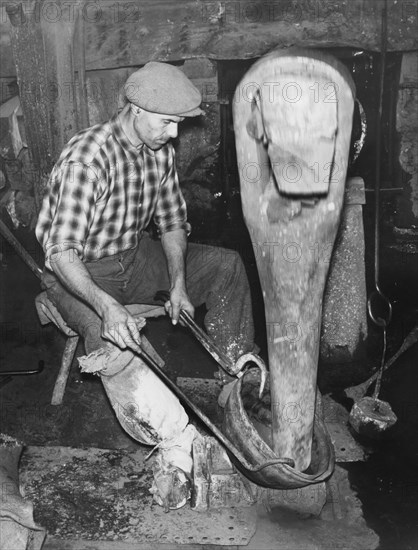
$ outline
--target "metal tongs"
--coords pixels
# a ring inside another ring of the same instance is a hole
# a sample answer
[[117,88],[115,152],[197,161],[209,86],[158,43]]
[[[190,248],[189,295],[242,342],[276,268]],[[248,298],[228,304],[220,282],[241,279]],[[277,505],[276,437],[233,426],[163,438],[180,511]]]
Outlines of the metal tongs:
[[[181,310],[179,317],[183,324],[188,327],[194,336],[209,353],[227,375],[237,378],[242,378],[248,364],[253,362],[260,370],[260,378],[259,399],[263,394],[267,378],[267,369],[263,360],[256,354],[250,353],[246,353],[240,356],[235,363],[229,358],[197,324],[187,311]],[[162,290],[157,292],[153,299],[157,302],[166,302],[170,300],[170,295],[168,291]]]

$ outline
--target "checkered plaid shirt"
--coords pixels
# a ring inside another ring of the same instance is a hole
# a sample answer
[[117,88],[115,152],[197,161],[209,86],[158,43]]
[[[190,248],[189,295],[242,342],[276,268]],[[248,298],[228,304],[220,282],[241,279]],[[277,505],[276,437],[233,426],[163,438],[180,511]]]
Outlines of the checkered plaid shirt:
[[190,226],[187,222],[186,205],[180,189],[176,170],[173,146],[169,143],[156,152],[143,145],[140,149],[132,145],[123,131],[117,115],[108,122],[94,126],[76,134],[65,147],[51,174],[36,227],[36,236],[44,249],[46,257],[45,265],[50,268],[49,258],[51,254],[73,248],[84,262],[116,254],[136,246],[143,231],[153,218],[160,234],[181,228],[190,233]]

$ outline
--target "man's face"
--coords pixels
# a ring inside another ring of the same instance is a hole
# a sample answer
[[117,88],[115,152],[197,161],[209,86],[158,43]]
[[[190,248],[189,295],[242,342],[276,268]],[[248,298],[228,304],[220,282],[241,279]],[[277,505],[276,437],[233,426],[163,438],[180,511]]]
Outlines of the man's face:
[[141,109],[138,114],[135,114],[134,121],[134,129],[139,139],[148,146],[151,150],[158,150],[170,140],[176,138],[178,133],[178,123],[185,119],[183,117],[172,115],[165,115],[149,112]]

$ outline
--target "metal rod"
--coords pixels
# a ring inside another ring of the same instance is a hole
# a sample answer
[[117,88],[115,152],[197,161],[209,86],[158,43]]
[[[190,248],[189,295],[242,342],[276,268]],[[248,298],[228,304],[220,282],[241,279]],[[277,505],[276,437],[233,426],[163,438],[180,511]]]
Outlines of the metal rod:
[[[384,192],[403,192],[403,188],[401,187],[396,187],[392,188],[383,188],[379,189],[379,193]],[[366,192],[375,192],[375,189],[366,188],[365,191]]]
[[40,360],[38,364],[38,368],[37,369],[27,370],[16,370],[0,371],[0,376],[8,376],[25,375],[38,374],[42,372],[44,368],[44,361]]
[[40,280],[43,272],[30,255],[23,247],[12,233],[4,222],[0,219],[0,233],[12,247],[31,270]]
[[[397,352],[386,362],[384,366],[383,371],[385,371],[391,367],[398,359],[401,355],[405,352],[413,345],[418,342],[418,325],[416,325],[406,337]],[[379,377],[380,371],[376,371],[370,378],[364,382],[354,387],[355,390],[360,392],[364,395],[371,384]]]
[[[368,300],[368,312],[371,319],[377,326],[385,327],[389,324],[392,314],[392,306],[390,301],[383,293],[380,288],[380,282],[379,278],[380,272],[380,199],[381,183],[380,179],[381,173],[381,132],[383,109],[383,97],[385,77],[386,54],[387,48],[387,0],[384,0],[382,11],[381,26],[381,50],[379,90],[379,99],[378,114],[376,122],[376,151],[374,201],[375,210],[374,231],[374,280],[375,290],[370,296]],[[375,296],[378,296],[385,302],[388,309],[387,318],[385,319],[374,314],[372,301]]]
[[160,368],[153,358],[149,355],[141,348],[131,343],[130,348],[146,361],[149,366],[173,392],[180,399],[191,409],[228,451],[230,451],[236,458],[248,471],[257,472],[267,467],[277,465],[285,465],[293,467],[295,462],[290,458],[279,458],[262,463],[258,466],[254,466],[249,463],[238,449],[231,442],[210,420],[178,387]]
[[386,328],[384,325],[383,330],[383,345],[381,361],[381,365],[378,374],[374,391],[373,395],[373,399],[377,400],[380,392],[382,378],[385,365],[385,360],[387,344],[387,339]]
[[380,220],[379,216],[380,212],[380,188],[381,184],[380,180],[381,172],[381,132],[383,108],[383,96],[385,76],[386,53],[387,45],[387,0],[385,0],[382,8],[381,37],[381,50],[379,92],[379,97],[378,114],[376,122],[376,147],[375,180],[375,221],[374,228],[375,232],[374,236],[375,254],[375,266],[374,279],[376,290],[379,291],[379,271],[380,267],[379,262],[380,236]]
[[[237,376],[236,368],[234,370],[234,364],[212,340],[199,326],[189,314],[184,310],[180,310],[180,319],[192,333],[198,341],[209,353],[226,373],[231,376]],[[160,290],[155,294],[154,299],[158,302],[162,301],[164,303],[170,300],[170,293],[165,290]]]
[[208,351],[228,375],[232,376],[236,376],[237,372],[235,371],[233,362],[221,351],[201,328],[197,324],[186,311],[182,310],[180,313],[180,319],[183,321],[203,347]]

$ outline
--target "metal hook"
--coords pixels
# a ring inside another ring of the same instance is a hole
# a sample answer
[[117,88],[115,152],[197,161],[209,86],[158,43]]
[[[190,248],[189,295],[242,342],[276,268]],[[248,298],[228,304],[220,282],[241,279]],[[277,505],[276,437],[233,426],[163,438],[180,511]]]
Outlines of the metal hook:
[[268,370],[265,364],[261,357],[252,353],[246,353],[239,357],[234,366],[234,370],[238,373],[236,374],[239,378],[243,374],[243,370],[247,363],[251,362],[256,364],[260,371],[260,375],[261,379],[260,381],[259,396],[260,400],[263,395],[267,379]]
[[[371,319],[377,326],[382,327],[387,327],[391,321],[392,315],[392,305],[390,301],[382,292],[378,286],[376,286],[376,290],[371,293],[368,300],[367,305],[368,309],[368,313]],[[372,304],[373,300],[377,295],[382,299],[385,304],[387,308],[387,314],[386,318],[381,317],[374,314]]]
[[[247,363],[251,362],[256,364],[260,370],[261,376],[261,382],[259,392],[259,398],[263,394],[267,378],[267,368],[264,362],[259,356],[252,353],[247,353],[240,356],[235,363],[232,361],[196,323],[192,317],[185,311],[181,309],[180,316],[180,320],[190,329],[192,333],[200,343],[212,356],[221,368],[230,376],[240,378]],[[166,302],[170,296],[169,291],[159,290],[154,297],[154,300],[158,302]]]

